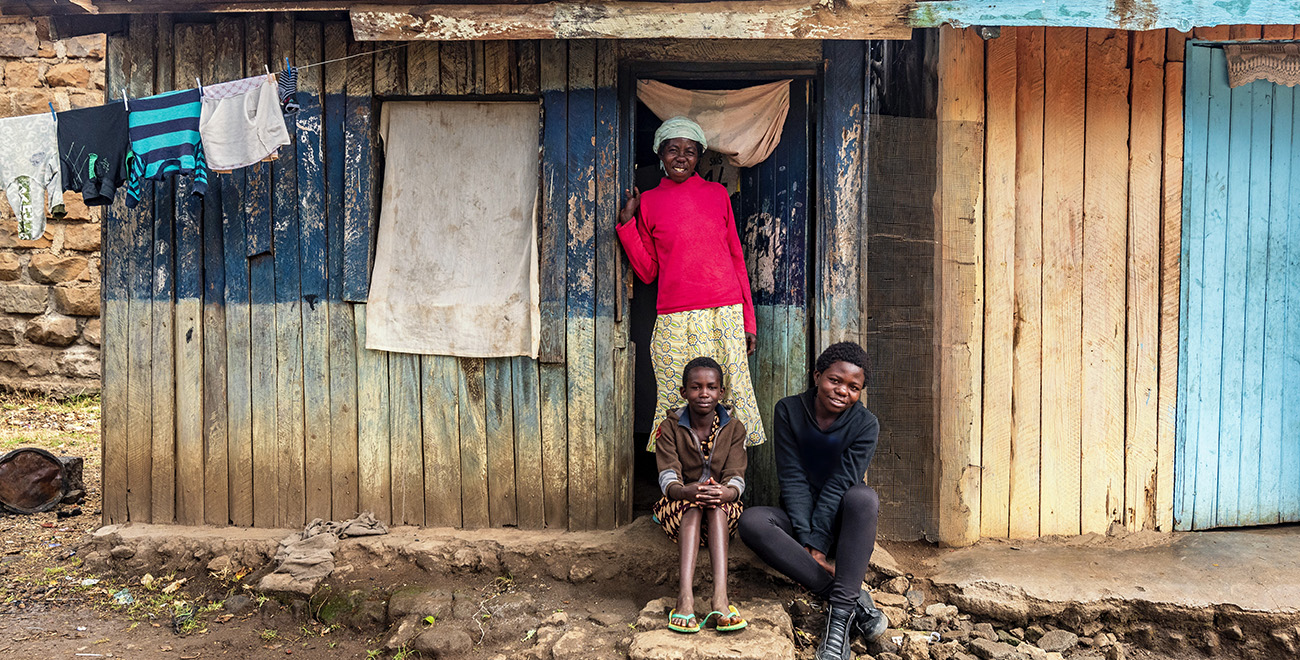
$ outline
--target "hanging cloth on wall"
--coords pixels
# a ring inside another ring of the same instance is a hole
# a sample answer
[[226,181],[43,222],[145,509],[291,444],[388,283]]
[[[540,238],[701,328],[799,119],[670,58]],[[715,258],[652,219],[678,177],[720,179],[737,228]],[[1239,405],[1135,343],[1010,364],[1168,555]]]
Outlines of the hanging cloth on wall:
[[686,116],[698,123],[704,131],[710,150],[725,154],[730,162],[737,167],[750,167],[764,161],[778,146],[790,103],[790,79],[737,90],[687,90],[650,80],[640,80],[637,89],[638,98],[662,121],[677,116]]
[[366,313],[366,349],[470,357],[537,356],[540,339],[539,283],[535,217],[539,174],[537,130],[541,107],[534,102],[392,102],[383,104],[379,130],[385,152],[382,199],[375,260]]
[[57,129],[63,190],[80,194],[87,206],[108,205],[112,203],[117,190],[127,179],[127,155],[129,150],[127,113],[123,101],[115,101],[102,105],[66,111],[58,114]]
[[1229,87],[1237,87],[1259,79],[1292,87],[1300,83],[1300,43],[1287,43],[1237,44],[1224,46],[1227,64]]
[[252,165],[270,157],[282,146],[291,144],[284,116],[280,107],[277,86],[271,76],[261,75],[240,80],[202,87],[202,108],[199,129],[208,166],[215,171],[227,171]]
[[162,180],[170,174],[194,175],[193,194],[201,196],[207,192],[207,171],[199,129],[201,109],[201,96],[199,88],[166,93],[130,101],[128,117],[129,131],[132,152],[127,190],[126,205],[133,209],[143,196],[143,180]]
[[63,215],[62,181],[55,118],[48,114],[42,114],[0,119],[0,180],[17,221],[19,237],[23,240],[34,240],[44,235],[46,197],[52,213],[55,217]]

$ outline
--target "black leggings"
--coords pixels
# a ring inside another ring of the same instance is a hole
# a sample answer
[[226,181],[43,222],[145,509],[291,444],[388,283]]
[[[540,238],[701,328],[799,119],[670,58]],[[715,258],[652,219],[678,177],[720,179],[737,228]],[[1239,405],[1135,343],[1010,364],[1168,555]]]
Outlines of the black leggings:
[[858,596],[869,565],[876,538],[879,503],[877,492],[864,484],[857,484],[849,489],[842,497],[832,531],[832,544],[829,554],[836,559],[834,576],[826,572],[794,537],[790,520],[784,509],[773,507],[754,507],[745,510],[739,521],[739,535],[746,545],[770,566],[836,607],[852,607]]

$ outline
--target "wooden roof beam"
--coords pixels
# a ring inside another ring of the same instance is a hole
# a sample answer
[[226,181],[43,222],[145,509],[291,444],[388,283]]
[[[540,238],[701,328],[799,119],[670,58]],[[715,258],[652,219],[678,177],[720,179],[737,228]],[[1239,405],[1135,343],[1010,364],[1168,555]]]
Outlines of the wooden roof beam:
[[398,6],[366,5],[353,7],[350,12],[355,38],[362,41],[622,38],[627,39],[659,38],[760,39],[909,39],[912,31],[906,20],[910,3],[903,0],[768,0],[761,2],[738,0],[717,0],[706,2],[632,2],[605,0],[601,2],[552,2],[534,5],[414,5]]

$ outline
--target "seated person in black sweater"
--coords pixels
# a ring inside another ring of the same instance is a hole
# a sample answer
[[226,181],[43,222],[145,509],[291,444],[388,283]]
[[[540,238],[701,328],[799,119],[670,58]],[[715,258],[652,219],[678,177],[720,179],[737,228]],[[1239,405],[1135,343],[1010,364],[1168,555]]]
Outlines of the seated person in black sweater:
[[867,376],[869,359],[858,343],[841,342],[831,346],[816,359],[812,388],[801,394],[787,397],[776,403],[774,429],[781,507],[754,507],[745,511],[739,521],[739,536],[765,562],[829,603],[827,627],[816,656],[817,660],[846,660],[852,657],[849,638],[856,632],[868,641],[881,636],[889,623],[862,588],[876,536],[879,501],[876,492],[864,483],[865,473],[877,446],[879,422],[859,401]]

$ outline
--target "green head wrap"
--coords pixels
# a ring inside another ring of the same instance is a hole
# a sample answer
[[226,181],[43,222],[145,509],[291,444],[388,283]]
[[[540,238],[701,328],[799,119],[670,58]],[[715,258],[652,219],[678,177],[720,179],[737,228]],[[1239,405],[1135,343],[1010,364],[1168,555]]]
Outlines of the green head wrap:
[[698,142],[702,150],[707,149],[707,142],[702,129],[695,121],[683,116],[676,116],[665,121],[655,132],[653,149],[657,155],[661,146],[665,141],[675,138],[686,138]]

